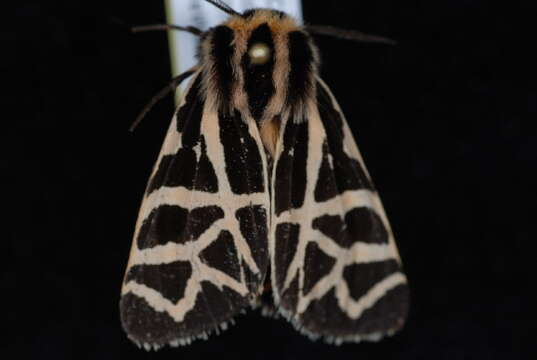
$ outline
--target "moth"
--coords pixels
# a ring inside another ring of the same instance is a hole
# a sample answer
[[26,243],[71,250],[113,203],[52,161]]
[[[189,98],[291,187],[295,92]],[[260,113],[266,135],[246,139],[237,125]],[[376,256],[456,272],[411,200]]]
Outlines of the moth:
[[120,311],[123,327],[131,340],[147,349],[183,345],[226,328],[236,315],[249,307],[263,307],[267,312],[285,317],[302,333],[313,339],[321,338],[330,343],[375,341],[400,329],[405,321],[409,303],[407,282],[386,214],[344,117],[333,95],[319,76],[319,52],[312,39],[311,33],[337,34],[332,28],[299,26],[290,16],[276,10],[256,9],[238,13],[220,1],[206,0],[230,14],[227,22],[203,32],[192,27],[180,28],[200,36],[199,64],[177,79],[190,78],[189,86],[173,118],[143,197],[121,294]]

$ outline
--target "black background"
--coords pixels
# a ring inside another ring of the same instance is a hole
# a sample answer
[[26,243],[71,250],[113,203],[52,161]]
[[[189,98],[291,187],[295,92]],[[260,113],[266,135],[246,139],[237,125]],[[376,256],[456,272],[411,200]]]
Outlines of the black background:
[[173,111],[171,97],[158,105],[133,135],[126,131],[143,104],[171,78],[166,33],[131,34],[126,25],[154,23],[164,21],[163,1],[21,1],[3,14],[2,47],[3,101],[7,102],[2,118],[2,160],[4,231],[7,236],[2,265],[3,326],[9,333],[0,353],[36,358],[77,359],[157,358],[190,359],[214,358],[257,359],[514,359],[534,357],[537,332],[530,290],[535,289],[535,257],[529,249],[535,244],[537,135],[537,100],[533,28],[537,7],[533,1],[503,2],[456,0],[430,1],[306,1],[303,12],[308,23],[334,25],[392,37],[400,42],[396,47],[362,44],[324,38],[317,40],[323,56],[322,76],[331,87],[346,114],[391,219],[412,291],[412,308],[403,332],[379,343],[335,347],[307,340],[283,320],[265,319],[254,311],[240,317],[230,331],[184,348],[147,353],[130,344],[120,326],[118,311],[119,291],[141,195]]

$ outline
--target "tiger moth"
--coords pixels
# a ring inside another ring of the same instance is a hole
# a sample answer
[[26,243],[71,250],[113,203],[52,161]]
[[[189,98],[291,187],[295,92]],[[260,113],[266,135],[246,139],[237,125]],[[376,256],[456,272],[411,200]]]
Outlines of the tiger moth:
[[157,349],[165,345],[185,345],[226,328],[236,315],[249,307],[262,307],[266,312],[285,317],[302,333],[313,339],[321,338],[330,343],[373,341],[394,333],[403,326],[409,306],[407,282],[386,214],[346,121],[332,93],[319,76],[319,52],[312,39],[313,27],[301,26],[285,13],[267,9],[252,9],[239,14],[220,1],[206,0],[230,14],[227,22],[203,32],[192,27],[184,28],[200,36],[199,64],[178,79],[190,78],[190,83],[172,120],[143,197],[121,293],[120,312],[123,327],[131,340],[147,349]]

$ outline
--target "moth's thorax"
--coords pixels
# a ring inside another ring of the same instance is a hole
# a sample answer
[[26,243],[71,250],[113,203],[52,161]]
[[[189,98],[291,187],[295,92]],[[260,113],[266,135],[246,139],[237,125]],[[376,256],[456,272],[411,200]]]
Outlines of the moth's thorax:
[[282,12],[269,9],[254,9],[245,12],[242,16],[232,16],[227,21],[222,24],[229,27],[238,33],[247,36],[254,30],[261,25],[266,23],[274,33],[287,33],[292,31],[301,30],[295,19]]
[[[236,111],[253,118],[261,125],[276,118],[286,119],[291,115],[298,120],[302,118],[306,108],[315,100],[315,79],[318,69],[318,51],[308,33],[303,30],[292,17],[278,11],[262,9],[246,11],[242,16],[233,16],[221,25],[209,30],[202,40],[200,57],[203,74],[203,84],[208,104],[218,111],[231,112]],[[257,59],[252,56],[261,54]]]

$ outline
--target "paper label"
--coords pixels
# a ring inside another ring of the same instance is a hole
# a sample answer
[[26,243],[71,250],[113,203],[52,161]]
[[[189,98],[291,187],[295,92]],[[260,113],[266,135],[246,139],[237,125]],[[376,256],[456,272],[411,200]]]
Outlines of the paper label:
[[[206,30],[223,22],[230,16],[213,5],[203,0],[165,0],[167,23],[183,26],[194,26]],[[169,31],[169,43],[172,71],[172,76],[176,76],[189,69],[197,63],[196,55],[199,40],[197,36],[183,31]],[[238,12],[253,8],[268,8],[282,11],[292,16],[300,23],[302,23],[302,6],[300,0],[228,0],[224,2]],[[184,90],[187,82],[183,82],[182,89]]]

